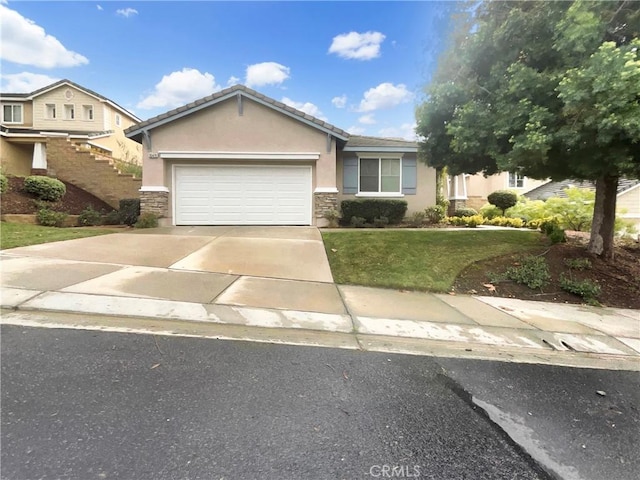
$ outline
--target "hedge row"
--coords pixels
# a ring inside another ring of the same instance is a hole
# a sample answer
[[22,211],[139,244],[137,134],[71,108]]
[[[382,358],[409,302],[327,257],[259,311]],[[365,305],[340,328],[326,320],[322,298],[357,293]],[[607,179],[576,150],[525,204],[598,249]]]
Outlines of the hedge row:
[[403,200],[387,199],[359,199],[357,200],[345,200],[341,201],[342,219],[342,225],[349,225],[353,217],[364,218],[367,223],[373,224],[376,219],[387,218],[389,224],[398,224],[402,222],[407,210],[407,202]]

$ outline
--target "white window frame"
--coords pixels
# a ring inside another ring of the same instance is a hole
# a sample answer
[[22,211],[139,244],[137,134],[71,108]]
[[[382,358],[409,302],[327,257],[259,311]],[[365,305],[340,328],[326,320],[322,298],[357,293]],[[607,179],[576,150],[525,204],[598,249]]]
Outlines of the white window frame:
[[[24,109],[22,104],[2,104],[2,119],[3,123],[12,124],[24,124]],[[5,107],[11,107],[11,118],[9,121],[5,116]],[[15,112],[17,109],[20,113],[20,121],[14,121],[15,116]]]
[[93,105],[83,105],[83,119],[86,121],[93,121],[94,119],[94,109]]
[[121,127],[122,122],[120,113],[119,115],[117,112],[115,115],[115,124],[117,127]]
[[64,119],[67,120],[75,120],[75,105],[73,104],[64,104]]
[[[525,183],[526,177],[517,172],[509,171],[507,179],[507,187],[514,189],[520,189],[525,188]],[[512,186],[512,175],[514,181]],[[519,187],[518,184],[520,181],[521,185]]]
[[[358,197],[404,197],[402,190],[402,180],[403,161],[402,156],[395,155],[375,154],[363,154],[358,156],[358,191],[355,196]],[[382,192],[382,160],[385,159],[398,160],[399,164],[399,190],[396,192]],[[361,160],[374,160],[378,159],[378,191],[376,192],[361,191]]]
[[57,117],[57,111],[56,104],[45,104],[46,116],[47,120],[55,120]]

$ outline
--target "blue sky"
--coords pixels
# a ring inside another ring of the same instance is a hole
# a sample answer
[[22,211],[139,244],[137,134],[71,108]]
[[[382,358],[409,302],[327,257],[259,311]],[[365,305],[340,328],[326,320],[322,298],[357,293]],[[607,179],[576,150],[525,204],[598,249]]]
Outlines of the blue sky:
[[60,1],[32,2],[0,0],[1,63],[0,78],[2,92],[28,92],[64,77],[98,92],[130,110],[143,120],[207,95],[235,83],[241,83],[355,134],[412,138],[415,121],[414,110],[444,48],[451,25],[449,16],[457,6],[452,2],[194,2],[120,2],[102,1],[64,2]]

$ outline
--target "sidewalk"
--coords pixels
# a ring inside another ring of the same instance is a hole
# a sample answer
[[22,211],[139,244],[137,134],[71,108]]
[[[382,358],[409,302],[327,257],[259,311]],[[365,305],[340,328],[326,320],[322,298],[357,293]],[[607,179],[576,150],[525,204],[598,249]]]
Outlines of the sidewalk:
[[398,291],[352,286],[338,286],[332,283],[268,278],[151,267],[20,256],[3,252],[2,287],[2,323],[181,335],[312,345],[426,355],[449,356],[640,371],[640,311],[525,301],[495,297],[478,297]]

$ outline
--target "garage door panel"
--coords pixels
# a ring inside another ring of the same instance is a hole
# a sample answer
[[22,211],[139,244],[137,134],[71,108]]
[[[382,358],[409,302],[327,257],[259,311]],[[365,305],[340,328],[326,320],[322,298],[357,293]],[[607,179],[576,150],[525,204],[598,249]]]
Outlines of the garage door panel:
[[193,225],[239,224],[270,225],[311,225],[311,167],[273,166],[221,166],[175,166],[175,216],[176,224]]

